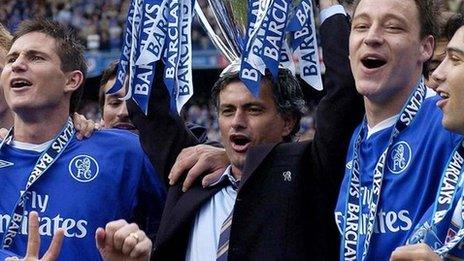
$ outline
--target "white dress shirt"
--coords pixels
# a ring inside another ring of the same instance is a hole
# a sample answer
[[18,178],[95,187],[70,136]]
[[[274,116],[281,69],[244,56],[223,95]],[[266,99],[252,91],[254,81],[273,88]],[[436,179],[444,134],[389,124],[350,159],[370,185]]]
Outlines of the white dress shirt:
[[[197,214],[191,230],[190,237],[186,254],[186,260],[191,261],[201,261],[216,260],[217,250],[220,234],[222,224],[232,211],[234,207],[235,201],[237,196],[237,192],[232,185],[228,185],[220,190],[208,201],[203,205]],[[231,166],[229,166],[218,180],[214,183],[210,185],[210,187],[220,185],[224,179],[228,178],[232,182],[236,182],[231,173]]]

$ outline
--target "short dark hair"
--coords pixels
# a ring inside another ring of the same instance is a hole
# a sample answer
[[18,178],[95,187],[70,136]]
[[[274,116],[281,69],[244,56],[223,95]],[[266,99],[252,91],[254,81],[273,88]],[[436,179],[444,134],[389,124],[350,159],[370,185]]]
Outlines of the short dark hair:
[[107,68],[103,71],[102,76],[100,81],[99,94],[99,106],[101,114],[103,115],[104,107],[105,100],[106,90],[104,90],[104,85],[109,81],[115,78],[117,74],[118,64],[119,66],[119,62],[120,61],[116,60],[109,64]]
[[82,72],[84,80],[77,90],[72,93],[70,104],[70,113],[74,112],[78,109],[79,103],[83,93],[83,87],[87,72],[87,66],[84,54],[84,48],[78,41],[74,31],[55,21],[41,18],[41,19],[26,20],[20,23],[20,24],[14,35],[12,42],[13,43],[19,38],[27,34],[35,32],[43,33],[55,39],[56,44],[55,49],[58,56],[61,62],[61,70],[64,72],[69,72],[74,70],[78,70]]
[[457,30],[463,26],[464,26],[464,16],[462,13],[458,13],[454,15],[448,20],[448,21],[445,27],[445,34],[448,40],[451,40],[452,36],[453,37]]
[[[273,93],[273,97],[278,113],[283,116],[291,116],[295,118],[296,122],[291,132],[288,136],[284,137],[284,141],[288,142],[292,140],[295,134],[299,131],[301,118],[306,111],[307,110],[304,96],[297,78],[287,69],[279,68],[278,78],[276,82],[267,69],[266,73],[261,82],[261,86],[268,86],[272,88]],[[219,96],[221,91],[229,84],[240,81],[238,72],[231,72],[223,75],[214,85],[211,91],[211,101],[213,106],[217,109],[219,105]]]
[[[440,29],[438,19],[439,11],[438,5],[435,0],[414,0],[419,14],[418,20],[420,24],[420,38],[422,39],[430,35],[434,37],[435,41],[438,38]],[[430,59],[423,64],[423,68],[422,72],[425,77],[428,77],[428,75]],[[354,15],[356,11],[358,5],[361,0],[357,0],[355,3],[353,14]]]

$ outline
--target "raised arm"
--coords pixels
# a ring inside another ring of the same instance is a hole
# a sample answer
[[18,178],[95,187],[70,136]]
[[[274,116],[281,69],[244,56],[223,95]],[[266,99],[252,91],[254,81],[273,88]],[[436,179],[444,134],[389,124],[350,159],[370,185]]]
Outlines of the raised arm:
[[[355,127],[361,122],[364,111],[362,97],[357,93],[349,62],[348,53],[348,47],[350,27],[349,20],[347,16],[343,14],[334,14],[327,18],[322,24],[320,28],[320,33],[325,65],[326,69],[325,74],[324,87],[327,93],[319,103],[316,114],[316,131],[313,148],[313,154],[316,160],[317,172],[326,175],[330,175],[330,179],[336,184],[340,184],[344,171],[344,164],[350,138]],[[321,0],[321,7],[325,7],[331,4],[334,0]]]
[[140,139],[143,149],[149,157],[151,162],[157,171],[163,178],[167,185],[169,172],[175,161],[177,156],[183,148],[198,144],[198,141],[192,133],[186,128],[182,119],[177,115],[173,115],[169,110],[169,95],[163,81],[163,65],[159,61],[156,67],[156,78],[155,85],[150,95],[148,113],[147,117],[131,99],[127,104],[129,113],[132,121],[140,133]]

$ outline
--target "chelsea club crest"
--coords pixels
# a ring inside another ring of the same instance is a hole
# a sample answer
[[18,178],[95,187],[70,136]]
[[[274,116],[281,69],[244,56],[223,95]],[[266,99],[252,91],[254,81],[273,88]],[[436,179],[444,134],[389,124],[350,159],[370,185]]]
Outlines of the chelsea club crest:
[[409,144],[403,141],[400,141],[393,146],[390,151],[390,156],[389,154],[387,166],[390,171],[391,172],[395,174],[399,174],[405,170],[409,165],[412,157],[412,152],[411,148]]
[[72,177],[76,180],[80,182],[89,182],[95,179],[99,173],[99,166],[96,160],[90,156],[86,155],[78,155],[71,160],[68,167],[70,173]]

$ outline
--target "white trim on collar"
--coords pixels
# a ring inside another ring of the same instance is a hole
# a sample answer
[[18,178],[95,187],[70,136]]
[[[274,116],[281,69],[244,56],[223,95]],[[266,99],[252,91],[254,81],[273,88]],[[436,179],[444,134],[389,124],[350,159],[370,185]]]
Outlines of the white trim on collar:
[[19,149],[32,151],[39,152],[39,153],[44,151],[45,150],[50,146],[53,141],[54,140],[50,140],[40,144],[35,144],[17,141],[14,140],[14,139],[10,142],[10,146],[14,147]]

